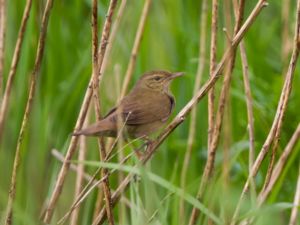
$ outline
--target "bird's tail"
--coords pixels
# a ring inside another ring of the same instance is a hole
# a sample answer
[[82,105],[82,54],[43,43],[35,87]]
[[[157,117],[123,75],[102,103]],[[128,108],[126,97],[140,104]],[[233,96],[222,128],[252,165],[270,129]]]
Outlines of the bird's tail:
[[81,135],[88,136],[114,136],[115,130],[115,128],[111,122],[105,119],[86,127],[81,130],[77,131],[76,130],[73,134],[72,132],[72,136],[77,136]]

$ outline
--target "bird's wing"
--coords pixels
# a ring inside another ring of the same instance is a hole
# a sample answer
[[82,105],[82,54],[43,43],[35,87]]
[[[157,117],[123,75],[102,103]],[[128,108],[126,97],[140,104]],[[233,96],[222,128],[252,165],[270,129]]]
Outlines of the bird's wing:
[[119,107],[122,114],[122,118],[124,122],[128,125],[137,125],[149,123],[156,121],[160,121],[165,122],[169,117],[171,113],[174,106],[174,98],[165,94],[155,94],[151,93],[147,95],[146,99],[144,98],[146,93],[134,94],[135,97],[130,96],[126,96],[117,107],[113,108],[106,116],[106,117],[110,116],[112,120],[117,120],[118,117],[117,112]]

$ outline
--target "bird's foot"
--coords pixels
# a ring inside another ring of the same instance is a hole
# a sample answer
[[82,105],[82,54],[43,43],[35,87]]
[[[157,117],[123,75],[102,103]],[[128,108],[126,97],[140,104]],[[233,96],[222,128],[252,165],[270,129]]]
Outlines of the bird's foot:
[[[149,147],[153,142],[149,137],[145,136],[143,139],[145,140],[145,143],[140,147],[134,150],[135,153],[137,157],[140,161],[144,158],[145,158],[148,153],[147,149],[149,149]],[[142,149],[145,148],[145,150]]]

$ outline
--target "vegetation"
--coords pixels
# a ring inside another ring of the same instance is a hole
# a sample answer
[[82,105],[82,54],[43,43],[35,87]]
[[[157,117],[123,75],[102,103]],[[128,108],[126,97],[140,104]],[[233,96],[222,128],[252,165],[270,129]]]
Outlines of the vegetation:
[[[62,1],[52,0],[36,1],[32,1],[0,0],[0,56],[3,54],[3,65],[0,57],[0,104],[1,108],[0,119],[0,224],[39,224],[43,221],[54,225],[59,221],[69,224],[117,224],[123,225],[160,224],[253,224],[294,225],[299,224],[300,184],[300,116],[300,91],[297,86],[300,82],[299,69],[296,65],[300,46],[300,0],[281,1],[207,0],[197,1],[189,0],[139,1],[113,0],[95,1]],[[105,138],[106,153],[100,152],[97,139],[92,137],[78,139],[71,136],[74,129],[93,122],[100,116],[93,108],[100,102],[101,115],[105,115],[132,86],[143,73],[155,69],[186,72],[184,76],[175,80],[171,88],[176,100],[175,110],[166,127],[152,136],[153,144],[145,147],[145,156],[138,160],[133,151],[144,143],[140,140],[130,140],[129,144],[120,138],[119,142]],[[20,48],[20,56],[7,105],[4,104],[12,72],[13,59],[19,31],[22,24],[24,38]],[[92,96],[93,88],[87,88],[90,81],[97,81],[97,70],[101,71],[100,84],[91,86],[99,90],[88,102],[84,97],[86,92]],[[84,189],[85,196],[75,210],[69,211],[82,189],[93,185],[93,189]],[[99,213],[110,212],[107,201],[110,197],[113,203],[112,216],[99,218]],[[250,16],[253,20],[248,29],[238,32]],[[27,22],[21,18],[26,5],[30,15]],[[92,23],[92,9],[97,10],[97,17]],[[108,182],[97,182],[109,174]],[[86,118],[80,110],[89,108]],[[61,169],[66,172],[66,177],[59,176]],[[59,181],[62,185],[62,193],[56,185]],[[53,217],[49,209],[49,203],[54,209]],[[72,160],[63,162],[65,154]],[[96,59],[97,51],[97,39],[100,53]],[[27,101],[31,94],[33,101]],[[103,218],[107,219],[102,223],[98,222]],[[5,47],[2,53],[1,44]]]

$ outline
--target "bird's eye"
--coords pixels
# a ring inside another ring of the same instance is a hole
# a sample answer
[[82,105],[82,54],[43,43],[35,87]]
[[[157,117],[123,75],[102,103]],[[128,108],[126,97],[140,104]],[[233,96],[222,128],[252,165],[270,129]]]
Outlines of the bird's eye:
[[153,78],[155,79],[154,80],[158,81],[162,78],[158,76],[157,76]]

